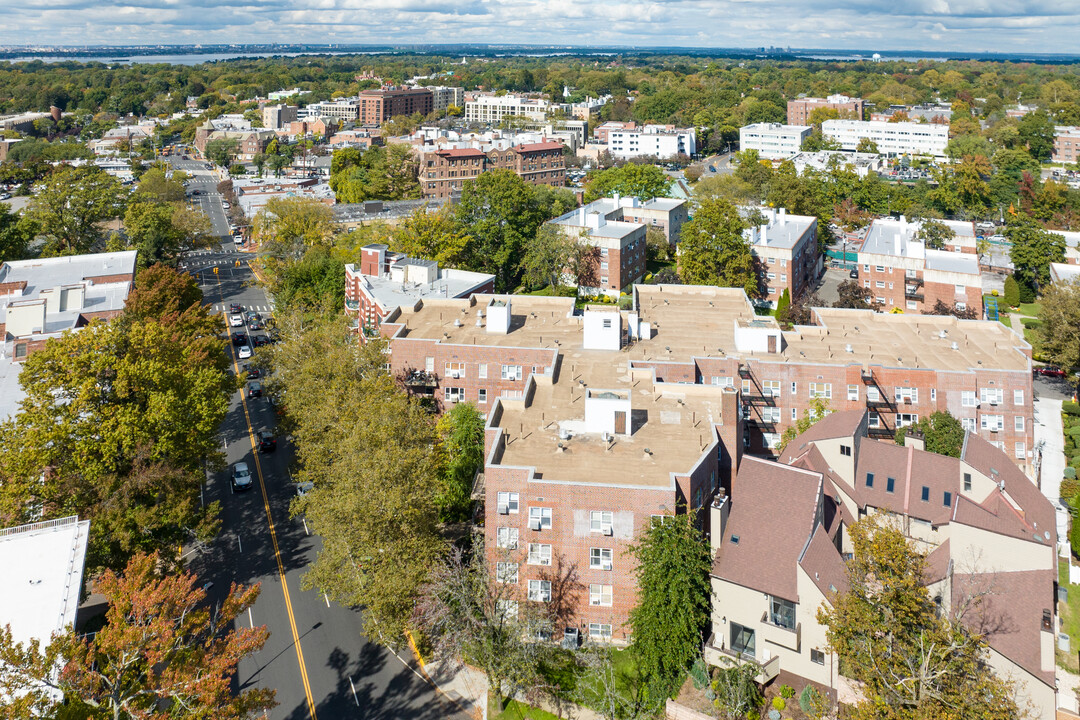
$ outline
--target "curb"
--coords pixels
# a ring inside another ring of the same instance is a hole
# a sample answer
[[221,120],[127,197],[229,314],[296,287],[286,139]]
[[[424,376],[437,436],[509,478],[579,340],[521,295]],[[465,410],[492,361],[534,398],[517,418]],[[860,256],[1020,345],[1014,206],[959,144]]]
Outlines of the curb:
[[451,703],[461,712],[467,715],[480,719],[484,717],[484,713],[482,708],[468,708],[464,706],[456,699],[443,690],[426,671],[426,665],[416,645],[410,630],[405,631],[409,646],[415,659],[419,665],[419,673],[437,692]]

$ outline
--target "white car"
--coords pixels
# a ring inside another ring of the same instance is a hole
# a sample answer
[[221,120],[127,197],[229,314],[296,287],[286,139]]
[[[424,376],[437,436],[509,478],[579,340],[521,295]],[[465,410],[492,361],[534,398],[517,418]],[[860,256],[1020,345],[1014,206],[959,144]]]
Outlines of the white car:
[[237,352],[238,358],[242,360],[251,358],[253,354],[252,348],[249,344],[239,345]]
[[243,327],[245,324],[244,318],[242,314],[232,314],[229,318],[229,322],[231,327]]

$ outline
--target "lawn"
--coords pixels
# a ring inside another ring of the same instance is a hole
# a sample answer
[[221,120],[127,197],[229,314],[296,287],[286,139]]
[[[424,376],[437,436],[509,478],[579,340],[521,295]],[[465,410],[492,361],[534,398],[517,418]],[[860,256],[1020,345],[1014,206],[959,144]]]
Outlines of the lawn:
[[1070,638],[1070,650],[1067,654],[1057,650],[1057,661],[1058,665],[1074,673],[1078,671],[1078,663],[1077,652],[1080,648],[1080,585],[1069,585],[1069,559],[1059,559],[1059,586],[1068,589],[1068,603],[1058,603],[1062,627],[1061,632],[1068,634]]
[[488,716],[490,720],[559,720],[556,715],[550,713],[530,706],[520,702],[512,700],[502,712],[497,714],[495,708],[489,708]]
[[[542,663],[540,670],[546,681],[558,689],[557,694],[565,700],[596,708],[602,701],[602,689],[595,678],[588,675],[585,670],[576,664],[571,652],[560,649],[555,655],[553,661]],[[640,685],[637,675],[637,669],[629,650],[612,650],[617,692],[627,698],[635,695],[634,688]]]
[[1033,303],[1021,303],[1018,309],[1020,314],[1031,317],[1039,317],[1041,313],[1041,304],[1037,302]]

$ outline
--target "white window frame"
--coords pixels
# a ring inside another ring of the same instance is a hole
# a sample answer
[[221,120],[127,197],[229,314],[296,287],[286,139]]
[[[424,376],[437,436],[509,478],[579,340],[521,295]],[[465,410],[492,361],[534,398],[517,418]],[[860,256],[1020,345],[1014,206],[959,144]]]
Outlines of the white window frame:
[[832,384],[823,382],[812,382],[808,384],[810,398],[817,398],[832,399]]
[[859,400],[859,386],[856,384],[848,384],[847,387],[847,401],[858,402]]
[[590,606],[610,607],[613,603],[613,586],[609,584],[591,583],[589,586],[589,602]]
[[980,402],[984,403],[988,403],[992,405],[1002,405],[1004,401],[1004,390],[1001,388],[980,388]]
[[533,579],[528,581],[528,600],[535,602],[550,602],[551,596],[551,582],[546,580],[537,580]]
[[961,397],[962,407],[978,407],[979,402],[975,391],[961,391]]
[[992,430],[1002,431],[1004,427],[1004,415],[996,415],[984,414],[980,416],[980,428],[984,430]]
[[908,387],[894,387],[894,398],[896,403],[900,404],[906,399],[910,398],[912,404],[918,404],[918,388]]
[[604,548],[592,547],[590,550],[590,569],[609,571],[613,569],[613,550],[610,548]]
[[612,625],[607,623],[589,623],[589,635],[590,639],[606,641],[610,641],[612,636]]
[[497,493],[497,506],[506,506],[509,514],[518,514],[520,506],[520,497],[518,492],[501,491]]
[[1014,447],[1014,453],[1016,458],[1025,458],[1027,453],[1026,452],[1026,446],[1025,442],[1015,442]]
[[519,581],[519,563],[498,561],[496,564],[496,582],[502,584],[517,584]]
[[496,608],[506,619],[516,619],[518,616],[518,603],[514,600],[500,600],[496,600]]
[[488,366],[487,363],[481,363],[477,365],[478,369],[478,379],[487,379],[487,370]]
[[501,378],[504,380],[515,381],[519,381],[523,379],[522,365],[501,365]]
[[1024,416],[1018,415],[1014,417],[1014,432],[1025,432],[1025,420]]
[[531,506],[529,509],[529,523],[530,529],[533,525],[534,521],[539,520],[541,530],[550,529],[552,526],[552,508],[548,507]]
[[917,423],[919,419],[919,415],[914,413],[897,413],[896,418],[896,428],[906,427]]
[[460,379],[466,377],[466,364],[463,362],[445,362],[445,373],[444,377],[449,378]]
[[465,389],[460,387],[444,387],[444,401],[455,403],[464,401],[465,397]]
[[552,561],[552,545],[540,543],[528,543],[528,547],[527,564],[531,565],[546,566],[550,566]]
[[969,432],[975,433],[978,429],[978,422],[976,418],[960,418],[961,424],[963,428]]
[[497,527],[497,539],[496,543],[497,547],[507,549],[518,549],[520,534],[519,528],[509,527]]
[[1020,406],[1024,405],[1024,389],[1013,389],[1013,404]]
[[487,388],[478,388],[478,404],[487,404]]
[[608,535],[613,534],[613,511],[596,511],[594,510],[590,512],[590,532]]
[[781,381],[777,380],[764,380],[762,383],[762,392],[766,397],[770,396],[776,398],[781,397]]

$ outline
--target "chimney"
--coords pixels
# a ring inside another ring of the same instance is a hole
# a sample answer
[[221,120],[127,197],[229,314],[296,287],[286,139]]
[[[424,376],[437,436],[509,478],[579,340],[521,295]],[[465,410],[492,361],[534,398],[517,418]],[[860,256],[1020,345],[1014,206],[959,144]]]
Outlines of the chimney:
[[909,428],[905,434],[905,445],[913,448],[919,451],[925,451],[925,437],[923,433],[913,430]]
[[614,204],[616,208],[619,207],[620,203],[620,193],[616,191],[613,195]]
[[728,518],[730,506],[724,487],[719,487],[710,508],[710,546],[714,557],[722,545],[726,530],[726,525]]
[[760,226],[760,244],[763,246],[767,246],[767,225]]
[[579,210],[579,220],[578,225],[585,226],[587,221],[586,220],[587,215],[586,210],[583,205]]
[[786,208],[780,208],[778,212],[778,224],[784,224],[786,221]]

